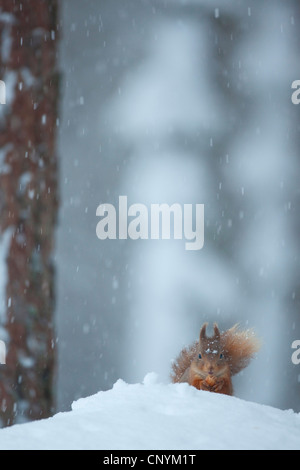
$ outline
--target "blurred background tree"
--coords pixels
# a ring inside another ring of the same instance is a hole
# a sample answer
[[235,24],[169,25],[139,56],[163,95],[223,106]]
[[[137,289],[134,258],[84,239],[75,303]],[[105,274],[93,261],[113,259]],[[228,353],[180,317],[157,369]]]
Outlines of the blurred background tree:
[[0,415],[4,425],[47,417],[55,410],[55,392],[54,381],[56,365],[56,347],[54,313],[55,297],[54,241],[58,207],[58,169],[56,147],[57,141],[59,76],[57,67],[58,55],[58,8],[56,0],[0,1],[0,76],[6,85],[6,104],[1,106],[0,121],[0,154],[1,158],[0,191],[1,265],[1,313],[2,331],[7,348],[6,364],[0,367]]

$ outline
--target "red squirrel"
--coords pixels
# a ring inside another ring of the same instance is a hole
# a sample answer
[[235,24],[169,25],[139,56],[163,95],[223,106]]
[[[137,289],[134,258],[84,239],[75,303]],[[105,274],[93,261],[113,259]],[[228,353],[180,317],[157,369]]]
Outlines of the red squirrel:
[[216,323],[214,325],[214,335],[208,338],[206,334],[207,323],[205,323],[200,330],[199,340],[182,350],[172,366],[171,379],[173,383],[177,383],[186,382],[198,389],[222,394],[233,395],[233,389],[231,377],[247,366],[254,355],[260,349],[260,343],[252,330],[248,330],[240,331],[237,324],[221,334]]

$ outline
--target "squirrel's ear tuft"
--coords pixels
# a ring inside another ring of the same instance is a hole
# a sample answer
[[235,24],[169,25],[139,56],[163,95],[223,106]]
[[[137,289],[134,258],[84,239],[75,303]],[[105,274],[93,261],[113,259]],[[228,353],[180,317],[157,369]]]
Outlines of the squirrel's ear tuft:
[[208,324],[209,323],[204,323],[200,331],[200,341],[206,339],[206,328]]
[[220,333],[217,323],[214,323],[214,333],[215,339],[219,340],[220,338]]

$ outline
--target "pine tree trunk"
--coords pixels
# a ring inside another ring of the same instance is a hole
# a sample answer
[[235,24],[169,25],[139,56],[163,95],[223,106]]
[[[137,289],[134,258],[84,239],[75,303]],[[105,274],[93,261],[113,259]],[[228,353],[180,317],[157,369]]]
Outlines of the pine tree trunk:
[[8,240],[6,263],[7,278],[5,288],[6,299],[2,323],[6,333],[5,341],[7,350],[6,364],[0,366],[0,416],[4,425],[47,417],[54,413],[55,401],[54,385],[56,356],[54,329],[54,274],[53,254],[58,205],[58,176],[56,146],[56,134],[58,119],[58,98],[59,84],[57,68],[58,43],[57,0],[29,0],[22,2],[0,0],[0,36],[2,43],[0,50],[0,77],[6,84],[6,105],[0,105],[0,211],[0,225],[2,236],[2,245]]

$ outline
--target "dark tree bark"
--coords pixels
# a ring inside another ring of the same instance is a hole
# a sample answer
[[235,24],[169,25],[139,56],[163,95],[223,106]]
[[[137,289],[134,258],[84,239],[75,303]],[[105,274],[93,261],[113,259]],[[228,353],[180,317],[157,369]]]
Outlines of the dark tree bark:
[[3,425],[47,417],[53,414],[55,405],[54,385],[56,356],[54,318],[54,270],[53,255],[58,206],[58,174],[56,148],[56,136],[57,132],[59,79],[57,68],[58,42],[58,17],[57,0],[28,0],[22,1],[0,0],[0,36],[2,43],[0,50],[0,78],[6,83],[6,104],[0,107],[0,150],[3,156],[0,174],[0,226],[3,238],[10,236],[7,255],[6,306],[3,323],[7,335],[5,339],[7,350],[6,365],[0,365],[0,414]]

